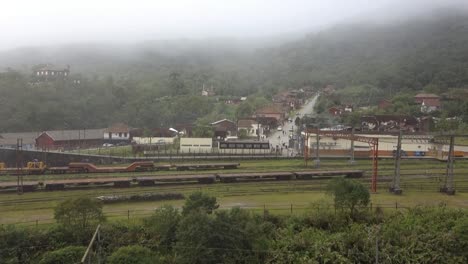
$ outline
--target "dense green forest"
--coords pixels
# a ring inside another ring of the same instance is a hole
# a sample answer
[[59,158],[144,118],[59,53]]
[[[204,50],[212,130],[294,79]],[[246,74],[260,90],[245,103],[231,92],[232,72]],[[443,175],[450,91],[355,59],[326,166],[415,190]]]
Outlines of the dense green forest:
[[[437,208],[419,207],[397,212],[387,212],[379,207],[372,209],[364,207],[369,201],[369,192],[363,187],[368,196],[354,192],[347,193],[346,200],[337,200],[335,191],[335,210],[319,205],[309,208],[303,215],[274,215],[265,210],[263,214],[237,208],[226,210],[218,209],[217,199],[200,192],[190,194],[181,210],[168,206],[160,207],[150,216],[137,221],[105,221],[102,211],[102,204],[89,198],[78,198],[65,200],[55,208],[56,224],[46,227],[25,228],[12,226],[0,226],[0,263],[77,263],[81,259],[97,225],[101,222],[100,239],[93,247],[93,262],[100,257],[101,263],[119,264],[142,263],[375,263],[465,263],[468,259],[468,218],[465,211],[446,208],[443,204]],[[354,200],[361,203],[350,203]]]
[[[216,118],[236,118],[236,106],[226,106],[214,97],[206,98],[200,96],[202,87],[213,88],[217,96],[225,97],[238,96],[261,97],[268,101],[277,90],[309,86],[320,88],[327,84],[332,84],[341,89],[358,86],[368,87],[381,97],[391,97],[402,92],[425,90],[439,93],[451,88],[466,88],[468,83],[468,14],[446,13],[438,17],[422,18],[380,25],[344,24],[286,43],[260,48],[248,48],[224,41],[191,42],[186,40],[167,42],[150,42],[135,46],[97,45],[69,45],[61,47],[27,48],[0,53],[0,65],[8,69],[0,74],[0,132],[77,128],[105,127],[114,122],[125,122],[136,127],[152,128],[180,123],[205,123]],[[32,66],[44,63],[72,66],[70,80],[33,84]],[[251,101],[241,109],[249,109],[256,105]],[[80,85],[73,84],[72,79],[81,79]]]

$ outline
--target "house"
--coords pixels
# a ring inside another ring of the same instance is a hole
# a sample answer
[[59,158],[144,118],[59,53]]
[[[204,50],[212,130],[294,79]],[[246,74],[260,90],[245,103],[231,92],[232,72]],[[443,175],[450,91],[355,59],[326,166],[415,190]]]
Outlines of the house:
[[215,93],[213,88],[211,85],[211,88],[205,88],[204,84],[203,86],[201,95],[204,96],[210,97],[215,95]]
[[335,93],[335,87],[332,85],[331,84],[327,85],[323,90],[323,93],[325,96],[329,96]]
[[399,115],[374,115],[370,116],[361,116],[361,131],[373,131],[396,132],[400,130],[400,129],[406,132],[415,132],[420,130],[418,121],[415,117],[411,116]]
[[440,101],[437,99],[426,99],[421,103],[421,107],[420,109],[422,113],[428,113],[436,111],[440,109]]
[[17,133],[1,133],[0,136],[0,147],[3,148],[16,148],[18,143],[20,143],[23,150],[31,150],[35,149],[35,140],[40,133],[41,132],[21,132]]
[[345,105],[343,108],[344,112],[351,113],[353,112],[353,106],[351,105]]
[[70,66],[68,65],[65,67],[56,67],[52,65],[46,65],[33,70],[33,74],[36,79],[43,80],[48,81],[46,80],[64,79],[68,77],[70,73]]
[[227,98],[229,99],[224,99],[223,102],[228,105],[237,105],[241,103],[242,101],[241,102],[240,98]]
[[223,138],[223,139],[229,136],[237,136],[237,127],[236,123],[230,120],[226,119],[222,119],[211,123],[211,125],[214,131],[214,136],[217,138]]
[[273,96],[272,101],[276,104],[280,105],[288,110],[292,110],[297,108],[301,106],[303,103],[302,95],[303,97],[303,90],[302,92],[298,90],[292,90],[290,91],[284,91],[280,92]]
[[35,140],[36,148],[43,150],[59,150],[81,148],[97,147],[102,145],[104,142],[104,132],[108,129],[85,129],[81,130],[65,130],[45,131],[40,134]]
[[330,107],[328,110],[329,114],[333,116],[340,116],[342,113],[342,109],[337,107]]
[[379,109],[383,110],[388,108],[394,105],[392,104],[391,100],[386,99],[382,99],[384,100],[379,101],[378,108]]
[[270,118],[274,118],[278,123],[283,121],[285,119],[287,110],[286,111],[280,107],[282,106],[276,105],[270,105],[263,107],[255,111],[253,118],[266,118],[264,117]]
[[103,138],[107,141],[111,142],[124,141],[130,141],[131,137],[130,129],[127,124],[121,123],[116,123],[111,126],[104,131]]
[[247,133],[247,137],[253,137],[257,138],[259,135],[261,138],[265,135],[264,131],[265,132],[264,126],[260,124],[260,122],[253,119],[239,119],[237,122],[238,133],[239,132],[244,129]]
[[429,113],[440,109],[441,104],[440,103],[440,98],[438,95],[432,94],[421,93],[414,96],[414,102],[421,105],[421,112],[425,113]]

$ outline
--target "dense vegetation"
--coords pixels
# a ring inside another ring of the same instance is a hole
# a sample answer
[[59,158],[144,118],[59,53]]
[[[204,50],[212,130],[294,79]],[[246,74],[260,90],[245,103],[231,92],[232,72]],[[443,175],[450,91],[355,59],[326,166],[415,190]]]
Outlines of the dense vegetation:
[[[104,127],[116,121],[126,122],[133,126],[151,128],[197,122],[199,126],[218,118],[236,118],[236,106],[227,106],[222,103],[224,98],[244,96],[259,97],[269,100],[275,92],[282,89],[309,86],[320,88],[330,83],[339,88],[364,91],[365,95],[348,99],[359,103],[372,102],[382,97],[391,98],[399,93],[410,93],[424,89],[433,92],[440,93],[450,88],[466,88],[468,81],[468,14],[446,13],[438,17],[425,18],[384,25],[340,25],[289,43],[272,48],[253,50],[243,49],[227,43],[149,43],[133,47],[69,45],[61,48],[37,49],[24,49],[0,54],[2,66],[11,67],[16,70],[0,74],[0,131],[14,131]],[[56,82],[31,84],[31,67],[41,63],[70,64],[72,74],[69,82]],[[202,87],[213,88],[220,100],[200,96]],[[241,107],[243,114],[252,112],[251,103]],[[82,84],[72,84],[71,79],[80,79]],[[459,108],[450,110],[459,113]]]
[[[236,208],[229,210],[219,210],[216,198],[200,193],[194,193],[188,197],[181,211],[169,205],[158,209],[152,215],[137,222],[117,221],[102,224],[101,241],[95,249],[107,263],[372,263],[378,258],[379,263],[466,263],[468,259],[468,215],[466,211],[450,209],[443,206],[436,208],[414,208],[407,211],[388,213],[379,208],[370,209],[364,206],[369,202],[368,191],[356,182],[343,180],[332,182],[327,189],[334,197],[336,209],[312,208],[301,216],[277,216],[266,211],[262,214]],[[74,215],[79,228],[63,221],[63,215],[56,213],[57,225],[45,228],[25,228],[6,226],[0,227],[0,263],[76,263],[81,257],[98,221],[104,220],[94,213],[99,206],[96,201],[68,200],[57,207],[56,212],[78,212],[73,205],[88,204],[92,209],[80,215]]]

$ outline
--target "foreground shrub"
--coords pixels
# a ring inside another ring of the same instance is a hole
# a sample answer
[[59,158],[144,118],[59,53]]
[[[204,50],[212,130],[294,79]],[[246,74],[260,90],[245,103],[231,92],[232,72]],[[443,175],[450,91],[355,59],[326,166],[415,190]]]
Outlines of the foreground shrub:
[[136,245],[132,246],[121,247],[110,256],[107,263],[112,264],[149,264],[158,263],[158,258],[152,253],[150,249],[140,246]]
[[82,246],[70,246],[68,247],[62,248],[57,250],[51,251],[44,254],[39,262],[39,264],[70,264],[79,263],[83,255],[86,250],[86,247]]

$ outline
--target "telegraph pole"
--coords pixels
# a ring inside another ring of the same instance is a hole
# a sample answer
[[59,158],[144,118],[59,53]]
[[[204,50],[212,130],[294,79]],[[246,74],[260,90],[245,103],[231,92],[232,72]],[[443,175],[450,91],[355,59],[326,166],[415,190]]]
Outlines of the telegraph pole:
[[23,177],[22,172],[23,174],[22,167],[23,167],[22,163],[22,148],[23,142],[22,138],[17,138],[16,155],[16,163],[17,183],[17,194],[19,195],[23,194]]
[[318,169],[320,167],[320,163],[319,150],[320,136],[319,134],[320,128],[321,127],[317,126],[316,139],[316,153],[315,157],[316,157],[315,161],[315,165]]
[[392,185],[390,188],[390,192],[392,192],[399,195],[403,193],[400,187],[400,173],[401,153],[401,146],[402,134],[402,130],[400,130],[398,136],[397,147],[395,155],[395,170]]
[[441,191],[446,193],[449,195],[455,195],[454,182],[453,166],[454,160],[454,137],[452,134],[450,137],[450,143],[447,161],[445,185],[441,190]]
[[352,128],[351,141],[350,158],[349,163],[350,165],[354,165],[356,162],[355,163],[354,150],[354,134],[355,130],[354,125]]

